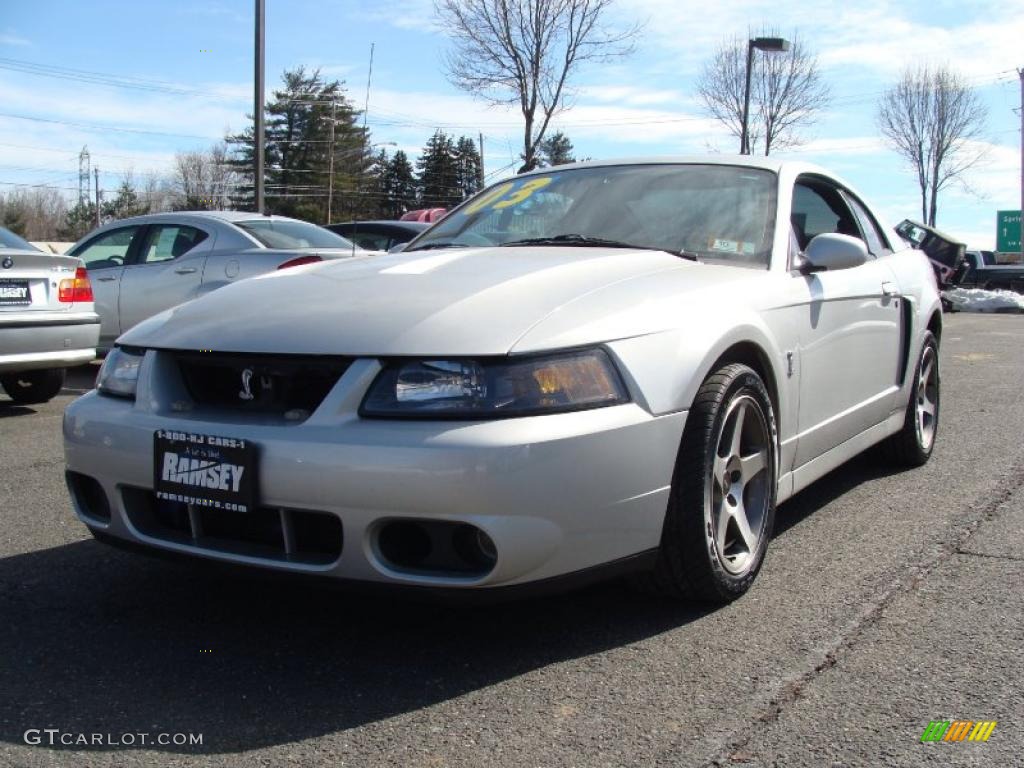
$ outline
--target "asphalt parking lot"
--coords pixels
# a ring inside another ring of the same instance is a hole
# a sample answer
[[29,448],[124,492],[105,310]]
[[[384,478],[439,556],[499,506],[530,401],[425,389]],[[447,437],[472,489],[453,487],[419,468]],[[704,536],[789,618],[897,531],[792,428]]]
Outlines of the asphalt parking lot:
[[[343,593],[295,582],[134,556],[96,544],[72,515],[63,484],[60,428],[62,407],[90,384],[88,372],[76,371],[63,395],[43,407],[17,407],[0,395],[0,763],[14,766],[203,765],[502,766],[750,765],[754,766],[1015,765],[1024,747],[1024,592],[1024,409],[1020,408],[1024,349],[1024,319],[1016,315],[947,315],[942,347],[943,403],[939,442],[931,462],[923,469],[893,474],[862,456],[780,507],[775,538],[756,586],[742,600],[714,612],[642,596],[615,582],[540,600],[485,606],[432,605]],[[25,745],[24,732],[48,727],[72,734],[202,733],[202,746],[97,746],[86,749]],[[919,743],[929,720],[997,720],[987,743]]]

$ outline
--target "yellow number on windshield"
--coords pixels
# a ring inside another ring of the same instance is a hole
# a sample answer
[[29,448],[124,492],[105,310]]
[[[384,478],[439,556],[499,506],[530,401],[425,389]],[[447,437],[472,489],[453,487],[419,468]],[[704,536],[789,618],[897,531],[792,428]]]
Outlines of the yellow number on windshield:
[[548,185],[553,181],[552,177],[545,177],[528,181],[511,195],[509,197],[494,204],[494,209],[501,209],[512,206],[524,201],[536,191]]
[[481,210],[508,192],[515,185],[510,182],[498,187],[488,194],[485,195],[464,210],[465,215],[471,215]]
[[515,183],[511,182],[500,185],[465,209],[464,215],[472,215],[490,206],[495,210],[499,210],[516,205],[530,197],[534,192],[547,186],[554,180],[552,176],[528,180],[506,198],[501,199],[515,187]]

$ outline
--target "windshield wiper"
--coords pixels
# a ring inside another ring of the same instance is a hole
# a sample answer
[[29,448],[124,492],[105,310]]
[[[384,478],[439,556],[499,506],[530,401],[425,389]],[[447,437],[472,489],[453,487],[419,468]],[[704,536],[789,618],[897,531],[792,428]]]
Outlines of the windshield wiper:
[[684,251],[673,251],[653,246],[638,245],[615,240],[598,237],[593,237],[577,234],[563,234],[554,236],[530,238],[510,241],[500,244],[504,246],[542,245],[558,245],[588,247],[603,247],[661,251],[693,261],[698,261],[697,254]]
[[662,250],[644,246],[639,246],[620,241],[598,237],[594,237],[577,234],[563,234],[554,236],[538,237],[508,241],[500,245],[505,246],[536,245],[562,245],[592,247],[633,248],[651,250]]
[[411,252],[434,249],[445,248],[471,247],[468,243],[445,242],[429,242],[420,246],[404,251],[402,252]]

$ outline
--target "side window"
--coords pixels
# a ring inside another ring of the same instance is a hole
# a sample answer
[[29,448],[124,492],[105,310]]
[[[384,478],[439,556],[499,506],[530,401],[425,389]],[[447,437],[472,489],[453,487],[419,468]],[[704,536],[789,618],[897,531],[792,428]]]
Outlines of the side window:
[[820,183],[813,184],[797,183],[794,188],[791,222],[801,249],[805,250],[810,241],[818,234],[829,233],[837,233],[863,238],[853,215],[836,188]]
[[154,263],[172,260],[186,253],[207,238],[207,233],[193,227],[181,225],[151,225],[148,233],[138,256],[138,263]]
[[113,230],[100,235],[87,243],[79,250],[71,254],[83,260],[87,269],[94,270],[123,265],[133,240],[140,229],[136,225]]
[[882,256],[891,253],[891,248],[872,215],[868,212],[860,202],[848,194],[847,199],[860,225],[869,253],[876,257]]

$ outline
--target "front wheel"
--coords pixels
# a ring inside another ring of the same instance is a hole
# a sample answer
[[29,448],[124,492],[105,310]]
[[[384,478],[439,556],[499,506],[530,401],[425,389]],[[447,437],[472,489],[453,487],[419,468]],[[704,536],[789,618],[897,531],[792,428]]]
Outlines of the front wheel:
[[58,394],[64,385],[66,373],[65,369],[48,369],[28,371],[0,377],[0,384],[15,403],[22,404],[37,404],[49,401]]
[[747,591],[761,567],[774,526],[777,468],[777,429],[771,398],[758,373],[743,364],[728,364],[704,380],[688,416],[675,471],[656,568],[651,578],[656,590],[673,596],[717,603],[729,602]]

